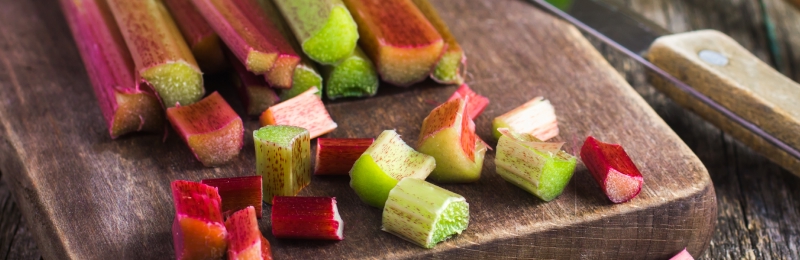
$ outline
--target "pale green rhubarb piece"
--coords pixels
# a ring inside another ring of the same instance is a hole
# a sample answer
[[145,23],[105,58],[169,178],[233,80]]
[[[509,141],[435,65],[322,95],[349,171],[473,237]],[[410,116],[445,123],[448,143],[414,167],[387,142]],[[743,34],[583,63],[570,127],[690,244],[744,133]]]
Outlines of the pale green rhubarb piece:
[[418,151],[433,156],[436,160],[436,167],[430,175],[429,178],[437,182],[460,183],[477,181],[480,177],[487,145],[476,136],[473,123],[467,110],[467,99],[453,99],[437,107],[424,119],[418,143]]
[[416,151],[405,143],[394,130],[385,130],[378,137],[357,160],[350,171],[351,180],[350,185],[357,194],[365,203],[378,208],[383,208],[391,190],[401,179],[410,178],[424,180],[436,166],[435,159],[431,156]]
[[350,55],[353,51],[359,38],[357,26],[350,13],[341,0],[274,0],[285,18],[295,36],[300,43],[303,51],[312,59],[322,64],[334,64],[339,62]]
[[137,1],[121,0],[109,0],[108,3],[132,56],[138,75],[155,90],[165,107],[172,107],[177,104],[184,105],[189,105],[201,99],[205,93],[202,75],[190,50],[169,13],[161,1],[155,0],[141,0]]
[[516,133],[504,128],[498,130],[502,135],[498,141],[495,164],[497,173],[504,179],[536,196],[545,201],[551,201],[561,194],[571,178],[577,163],[577,158],[561,150],[562,143],[543,142],[532,135],[523,133]]
[[291,126],[275,125],[277,126],[265,126],[253,132],[256,152],[256,173],[262,176],[263,182],[263,200],[271,205],[273,196],[294,196],[302,189],[310,183],[311,171],[310,139],[309,132],[303,128]]
[[555,110],[550,102],[542,97],[537,97],[522,105],[500,116],[496,117],[493,121],[493,133],[496,138],[500,138],[502,134],[497,130],[500,128],[507,128],[514,132],[528,134],[532,135],[541,140],[546,141],[558,135],[559,132]]
[[347,57],[341,62],[335,65],[324,66],[323,72],[327,81],[325,90],[327,97],[331,100],[342,97],[366,97],[373,96],[377,93],[379,82],[377,73],[373,64],[369,58],[365,55],[361,49],[357,47],[351,56]]
[[463,76],[466,69],[466,57],[463,50],[451,32],[446,24],[440,17],[435,9],[428,0],[411,0],[419,9],[428,20],[436,29],[442,37],[445,43],[445,51],[431,74],[431,78],[440,83],[451,84],[463,84],[464,80]]
[[400,181],[390,193],[382,214],[382,230],[386,231],[425,248],[432,248],[438,243],[463,232],[469,225],[469,205],[462,196],[422,180],[411,178],[407,178]]

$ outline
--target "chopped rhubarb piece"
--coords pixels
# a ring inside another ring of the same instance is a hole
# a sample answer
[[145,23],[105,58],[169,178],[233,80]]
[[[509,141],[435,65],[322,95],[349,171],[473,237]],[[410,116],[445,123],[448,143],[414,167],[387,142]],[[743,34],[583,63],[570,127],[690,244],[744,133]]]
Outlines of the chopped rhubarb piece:
[[407,86],[426,79],[440,59],[444,49],[444,41],[435,28],[410,0],[344,0],[358,26],[360,38],[360,45],[369,57],[374,61],[383,80],[392,84],[400,86]]
[[523,134],[530,134],[543,141],[546,141],[558,135],[559,132],[554,108],[548,100],[544,100],[542,97],[538,97],[500,116],[496,117],[493,121],[494,136],[499,139],[502,134],[496,129],[503,128],[508,128],[510,131]]
[[[227,240],[228,244],[227,254],[229,260],[257,260],[272,259],[271,252],[267,241],[267,248],[262,248],[263,244],[263,236],[260,231],[256,217],[256,210],[251,205],[232,214],[225,222],[225,226],[228,232]],[[269,253],[268,257],[263,256],[265,253]]]
[[636,196],[640,193],[643,182],[643,177],[635,165],[621,146],[617,144],[604,143],[595,139],[594,137],[588,136],[581,149],[580,156],[589,171],[608,198],[614,203],[622,203],[628,201]]
[[325,66],[323,71],[327,80],[326,88],[326,95],[331,100],[342,97],[366,97],[373,96],[377,93],[379,82],[377,73],[373,64],[358,46],[353,52],[354,53],[336,65]]
[[466,57],[463,50],[451,32],[446,24],[440,17],[435,9],[428,0],[412,0],[413,2],[431,23],[442,37],[445,43],[445,51],[431,74],[431,78],[440,83],[449,84],[463,84],[463,78],[466,68]]
[[167,109],[167,114],[169,121],[200,162],[207,167],[219,166],[228,162],[238,155],[243,145],[243,137],[244,129],[241,119],[218,93],[214,92],[199,102],[188,106],[178,106]]
[[374,141],[374,138],[317,138],[317,144],[315,166],[315,175],[347,175],[357,160],[367,149]]
[[262,176],[247,176],[243,177],[226,178],[210,179],[203,179],[201,183],[217,188],[222,200],[221,209],[224,215],[228,216],[234,212],[244,209],[250,206],[255,207],[256,216],[260,219],[262,215]]
[[577,162],[575,157],[561,150],[563,143],[546,143],[529,134],[520,134],[514,133],[507,129],[501,127],[500,131],[503,135],[498,142],[495,162],[496,166],[496,172],[504,179],[536,196],[545,201],[551,201],[561,194],[573,175]]
[[234,69],[236,85],[240,97],[248,115],[253,116],[257,116],[264,112],[266,109],[281,101],[280,99],[273,89],[269,87],[269,86],[265,79],[256,75],[245,68],[244,65],[229,52],[228,59]]
[[172,195],[176,213],[172,230],[176,259],[220,259],[225,252],[227,231],[222,218],[220,207],[220,197],[216,188],[201,183],[179,180],[171,182]]
[[271,219],[273,235],[277,238],[314,239],[337,240],[343,240],[343,222],[339,214],[335,198],[331,197],[291,197],[275,196],[273,202]]
[[672,260],[694,260],[694,259],[685,248],[681,251],[681,252],[669,259]]
[[262,126],[273,125],[287,125],[301,127],[308,130],[312,139],[330,132],[336,128],[337,124],[333,121],[320,98],[314,94],[318,91],[316,87],[312,87],[311,89],[293,98],[273,106],[263,112],[259,119]]
[[489,99],[476,93],[466,84],[462,84],[453,94],[448,100],[449,101],[455,99],[468,99],[467,107],[467,111],[469,115],[470,119],[475,120],[485,109],[489,103]]
[[264,74],[267,81],[272,87],[281,88],[291,88],[293,72],[296,66],[300,62],[300,58],[275,25],[266,15],[262,6],[255,0],[192,0],[196,7],[227,46],[245,66],[247,70],[259,75]]
[[165,120],[160,103],[149,87],[144,87],[135,80],[136,73],[133,61],[120,32],[105,1],[89,0],[78,2],[67,0],[62,0],[61,4],[72,33],[90,80],[96,97],[112,139],[128,133],[140,131],[149,132],[158,132],[163,131]]
[[261,238],[261,244],[262,255],[261,255],[263,260],[273,260],[271,249],[271,246],[268,240],[262,235]]
[[263,177],[263,200],[271,204],[273,196],[294,196],[302,189],[310,183],[311,174],[310,138],[307,129],[291,126],[265,126],[253,132],[256,152],[256,172]]
[[278,6],[294,34],[302,46],[302,50],[312,59],[323,64],[336,64],[351,54],[356,46],[359,36],[357,26],[346,6],[339,0],[275,0],[275,4]]
[[480,178],[484,157],[487,147],[476,135],[474,130],[469,124],[474,124],[466,112],[468,101],[464,99],[454,99],[443,104],[433,110],[423,121],[417,149],[419,152],[433,156],[436,160],[436,167],[428,177],[437,182],[456,183],[475,182]]
[[374,207],[383,208],[390,191],[401,180],[405,178],[414,178],[423,180],[437,167],[434,157],[416,151],[405,143],[394,130],[385,130],[378,137],[357,160],[350,171],[351,180],[350,185],[362,201]]
[[225,58],[222,50],[222,46],[218,36],[193,5],[190,0],[163,0],[169,10],[198,63],[203,72],[208,73],[214,73],[219,72],[226,68]]
[[188,105],[198,101],[203,97],[204,92],[202,75],[190,50],[163,3],[157,0],[141,0],[137,1],[121,0],[109,0],[108,3],[133,58],[137,74],[155,90],[165,107],[172,107],[177,104]]
[[432,248],[437,244],[455,235],[460,234],[469,226],[469,205],[462,196],[422,180],[407,178],[400,181],[391,191],[382,214],[382,230],[386,231],[425,248]]

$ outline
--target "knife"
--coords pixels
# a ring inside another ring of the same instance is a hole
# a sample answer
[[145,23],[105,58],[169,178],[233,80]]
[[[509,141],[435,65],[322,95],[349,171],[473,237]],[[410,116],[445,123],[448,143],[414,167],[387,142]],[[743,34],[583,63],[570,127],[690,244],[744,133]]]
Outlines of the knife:
[[648,69],[650,83],[680,105],[696,113],[716,126],[794,174],[800,177],[800,85],[781,74],[748,51],[727,35],[715,30],[704,30],[673,34],[623,7],[607,2],[595,0],[527,0],[542,9],[563,19],[635,60]]

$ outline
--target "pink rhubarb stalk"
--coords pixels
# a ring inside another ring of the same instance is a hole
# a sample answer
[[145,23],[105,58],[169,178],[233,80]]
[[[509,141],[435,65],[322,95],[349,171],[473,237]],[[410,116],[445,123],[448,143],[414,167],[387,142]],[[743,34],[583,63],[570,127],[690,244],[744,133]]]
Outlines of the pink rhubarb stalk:
[[234,213],[225,222],[225,226],[228,232],[227,240],[228,242],[228,247],[227,251],[229,260],[259,260],[272,259],[270,246],[259,230],[258,221],[256,218],[256,211],[252,205]]
[[260,122],[262,126],[271,125],[287,125],[305,128],[309,131],[311,139],[315,138],[330,132],[337,128],[337,124],[333,121],[320,98],[314,94],[318,91],[316,87],[312,88],[295,97],[273,106],[266,110],[260,117]]
[[273,198],[272,215],[271,219],[272,225],[272,232],[275,237],[280,238],[317,239],[334,240],[343,240],[343,222],[338,212],[335,198],[331,197],[289,197],[277,196]]
[[263,9],[256,0],[193,0],[194,4],[206,20],[240,61],[244,64],[248,71],[259,75],[264,74],[268,83],[277,88],[290,88],[292,84],[293,71],[301,59],[276,26],[265,13]]
[[476,93],[466,84],[462,84],[453,94],[448,100],[449,101],[460,98],[463,99],[468,98],[467,110],[469,117],[473,120],[483,112],[489,103],[489,99]]
[[581,148],[580,155],[582,160],[596,181],[609,199],[615,203],[622,203],[628,201],[636,196],[640,193],[643,182],[643,177],[628,155],[620,145],[600,142],[593,137],[589,135]]
[[169,121],[200,162],[207,167],[219,166],[228,162],[238,155],[243,145],[243,137],[244,129],[241,119],[218,93],[215,92],[199,102],[188,106],[180,106],[167,109],[167,114]]
[[222,46],[218,36],[194,6],[190,0],[164,0],[165,4],[171,13],[183,36],[202,70],[206,73],[212,73],[219,72],[226,68],[225,58],[222,50]]
[[61,5],[89,77],[96,97],[112,139],[128,133],[140,131],[151,132],[163,131],[165,121],[160,103],[150,87],[144,87],[136,80],[134,63],[117,26],[105,1],[87,0],[77,2],[73,0],[61,0]]
[[235,177],[231,178],[203,179],[201,183],[217,188],[222,200],[221,208],[223,215],[228,216],[234,212],[244,209],[250,206],[254,207],[258,219],[262,218],[262,176],[255,176]]
[[349,175],[349,172],[358,159],[374,141],[374,138],[318,138],[317,142],[315,166],[315,175]]
[[172,195],[176,214],[173,224],[172,230],[176,259],[220,259],[225,252],[227,231],[223,221],[220,209],[220,197],[216,188],[196,182],[178,180],[171,183]]
[[260,77],[247,70],[239,60],[232,56],[232,53],[228,52],[228,59],[234,69],[237,90],[248,115],[253,116],[257,116],[264,112],[266,109],[279,102],[280,99],[274,90],[270,87],[263,77]]

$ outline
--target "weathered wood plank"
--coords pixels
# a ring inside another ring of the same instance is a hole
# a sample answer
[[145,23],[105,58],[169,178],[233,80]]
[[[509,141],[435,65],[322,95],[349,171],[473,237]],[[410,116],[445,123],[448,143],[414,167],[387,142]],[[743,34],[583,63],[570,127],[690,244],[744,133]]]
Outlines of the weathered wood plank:
[[6,183],[2,179],[2,172],[0,172],[0,259],[18,259],[22,260],[29,259],[40,259],[39,251],[33,239],[32,235],[27,228],[22,217],[19,209]]

